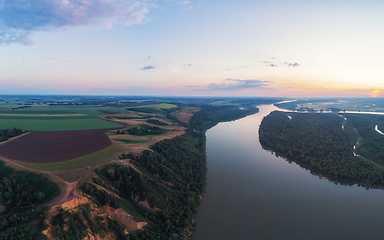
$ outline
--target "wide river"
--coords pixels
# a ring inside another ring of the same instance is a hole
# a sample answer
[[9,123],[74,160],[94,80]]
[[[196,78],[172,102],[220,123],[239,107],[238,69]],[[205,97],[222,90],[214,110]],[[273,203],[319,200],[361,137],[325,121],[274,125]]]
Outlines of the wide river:
[[328,240],[333,239],[338,240],[349,239],[368,240],[384,239],[384,190],[372,189],[368,190],[363,187],[336,185],[326,179],[313,175],[307,170],[276,156],[270,152],[263,150],[259,142],[258,129],[262,118],[277,108],[272,105],[259,106],[260,112],[256,114],[233,122],[221,123],[207,131],[207,163],[208,167],[207,186],[203,201],[196,218],[197,228],[193,235],[193,240],[244,240],[251,239],[280,240],[297,239],[310,240],[315,239]]

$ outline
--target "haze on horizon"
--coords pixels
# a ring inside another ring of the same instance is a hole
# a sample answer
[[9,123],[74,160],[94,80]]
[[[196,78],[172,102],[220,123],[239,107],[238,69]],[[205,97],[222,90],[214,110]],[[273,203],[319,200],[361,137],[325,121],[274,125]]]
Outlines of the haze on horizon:
[[282,0],[262,1],[150,0],[0,0],[0,94],[143,95],[204,96],[328,97],[384,97],[384,31],[383,1],[329,1],[316,1]]

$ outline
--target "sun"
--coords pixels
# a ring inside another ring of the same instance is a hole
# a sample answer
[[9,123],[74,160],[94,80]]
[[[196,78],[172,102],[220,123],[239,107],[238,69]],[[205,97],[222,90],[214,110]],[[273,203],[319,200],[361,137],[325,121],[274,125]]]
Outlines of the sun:
[[375,89],[371,91],[370,90],[370,94],[372,97],[376,97],[382,94],[383,92],[384,94],[384,90],[382,89]]

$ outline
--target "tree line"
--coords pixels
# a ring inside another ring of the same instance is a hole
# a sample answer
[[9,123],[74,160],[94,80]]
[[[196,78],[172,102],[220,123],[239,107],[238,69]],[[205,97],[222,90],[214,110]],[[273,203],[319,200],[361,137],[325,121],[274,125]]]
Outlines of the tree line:
[[156,126],[141,125],[138,127],[133,127],[126,130],[121,130],[123,131],[118,130],[117,129],[116,134],[127,134],[139,136],[152,135],[161,135],[166,133],[166,130]]
[[14,129],[10,129],[0,130],[0,142],[5,141],[11,138],[22,134],[26,132],[27,131],[25,131],[21,129],[20,129],[12,128]]
[[189,129],[199,131],[205,131],[214,126],[220,122],[224,122],[236,120],[252,114],[256,113],[260,110],[254,106],[250,106],[242,108],[233,106],[202,106],[200,111],[196,112],[192,117],[189,122]]

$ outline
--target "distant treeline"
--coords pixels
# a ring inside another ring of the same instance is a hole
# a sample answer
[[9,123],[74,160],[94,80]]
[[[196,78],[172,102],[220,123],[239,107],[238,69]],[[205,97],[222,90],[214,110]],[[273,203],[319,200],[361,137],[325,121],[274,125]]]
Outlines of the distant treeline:
[[166,130],[156,126],[141,125],[138,127],[133,127],[126,130],[121,130],[123,131],[118,130],[117,129],[116,134],[129,134],[138,136],[153,135],[158,135],[165,134],[166,132]]
[[[362,182],[373,186],[384,185],[384,171],[365,160],[361,158],[353,156],[352,149],[359,136],[357,132],[353,129],[353,123],[346,125],[343,130],[342,126],[344,119],[334,114],[311,114],[285,113],[276,111],[271,113],[263,119],[259,131],[259,139],[263,148],[274,151],[278,155],[285,157],[290,161],[294,161],[307,168],[321,174],[343,180],[355,182]],[[377,149],[377,151],[383,151],[383,149]],[[286,115],[291,115],[291,119]]]
[[189,129],[199,131],[205,131],[214,126],[220,122],[224,122],[236,120],[252,114],[256,113],[260,110],[255,107],[249,107],[242,109],[238,107],[230,106],[220,106],[214,107],[210,106],[201,107],[201,110],[195,113],[192,117],[189,122]]
[[11,138],[22,134],[26,132],[26,131],[20,129],[12,128],[14,129],[10,129],[0,130],[0,142],[5,141]]
[[156,119],[148,119],[147,122],[150,123],[158,125],[163,125],[161,126],[169,125],[167,123],[160,121]]

